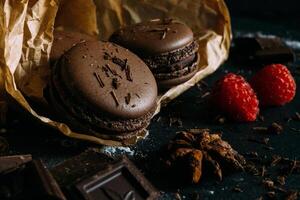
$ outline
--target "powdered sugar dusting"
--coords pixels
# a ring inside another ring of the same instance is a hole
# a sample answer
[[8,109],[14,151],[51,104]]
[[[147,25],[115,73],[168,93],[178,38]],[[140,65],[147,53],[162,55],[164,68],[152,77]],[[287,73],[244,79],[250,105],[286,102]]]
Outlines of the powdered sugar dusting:
[[129,147],[114,147],[108,146],[103,148],[102,147],[101,151],[106,154],[110,156],[124,155],[133,156],[135,154],[135,150]]

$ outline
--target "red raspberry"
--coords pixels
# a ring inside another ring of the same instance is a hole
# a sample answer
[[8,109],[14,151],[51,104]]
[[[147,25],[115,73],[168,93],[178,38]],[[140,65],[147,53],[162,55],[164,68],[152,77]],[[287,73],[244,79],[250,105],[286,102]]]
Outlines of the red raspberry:
[[249,84],[242,76],[231,73],[229,73],[221,79],[217,81],[213,89],[212,95],[212,99],[218,109],[219,109],[226,114],[231,118],[237,121],[252,121],[256,120],[256,118],[259,112],[258,104],[259,104],[255,93]]
[[278,105],[283,105],[289,102],[294,98],[296,91],[296,85],[295,81],[287,67],[283,65],[279,64],[274,64],[266,66],[254,75],[250,82],[253,88],[256,92],[260,100],[260,104],[265,106]]

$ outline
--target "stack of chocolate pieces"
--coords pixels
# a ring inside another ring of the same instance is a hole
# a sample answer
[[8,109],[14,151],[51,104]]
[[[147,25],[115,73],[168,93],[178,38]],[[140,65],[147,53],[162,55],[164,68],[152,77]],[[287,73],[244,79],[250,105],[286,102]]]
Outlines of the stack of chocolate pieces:
[[91,200],[95,199],[108,200],[119,200],[117,199],[131,200],[156,199],[158,196],[158,192],[139,171],[127,157],[123,157],[115,159],[100,153],[93,151],[87,151],[56,166],[50,172],[40,160],[32,160],[31,156],[27,155],[0,157],[0,199],[6,200],[15,199],[24,199],[63,200],[67,199],[74,200]]
[[31,155],[20,155],[16,156],[8,156],[0,157],[0,200],[18,199],[22,199],[26,200],[30,199],[57,200],[65,200],[66,198],[55,180],[51,174],[47,169],[41,160],[32,160]]

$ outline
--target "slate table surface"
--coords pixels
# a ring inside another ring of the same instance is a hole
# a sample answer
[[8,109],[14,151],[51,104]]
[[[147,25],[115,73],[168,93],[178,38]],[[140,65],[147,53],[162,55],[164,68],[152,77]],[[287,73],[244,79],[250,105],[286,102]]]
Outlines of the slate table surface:
[[[289,65],[298,85],[296,98],[286,106],[262,109],[260,114],[265,117],[265,122],[259,121],[252,123],[243,123],[225,122],[225,124],[220,124],[211,119],[209,110],[206,103],[206,98],[201,97],[207,90],[201,91],[195,86],[170,103],[167,107],[163,108],[160,114],[153,119],[149,128],[150,134],[147,138],[130,149],[135,153],[128,156],[133,160],[146,176],[162,193],[161,199],[176,199],[175,192],[178,192],[182,199],[192,199],[198,196],[202,199],[256,199],[267,192],[261,184],[262,178],[248,174],[243,172],[227,175],[221,183],[217,183],[213,180],[207,180],[198,185],[181,187],[171,187],[167,180],[163,178],[159,173],[159,167],[157,164],[158,150],[172,138],[177,131],[192,128],[209,128],[216,131],[222,131],[223,135],[223,139],[227,140],[233,147],[241,153],[256,151],[259,155],[269,157],[274,154],[287,157],[291,159],[300,159],[300,132],[296,130],[300,128],[300,122],[291,122],[287,125],[287,118],[291,117],[296,111],[300,111],[300,74],[295,72],[300,63],[299,55],[296,63]],[[89,147],[97,147],[92,144],[67,138],[53,129],[37,124],[29,122],[17,113],[10,113],[9,121],[0,130],[0,135],[6,138],[10,146],[10,154],[32,154],[34,158],[39,158],[43,160],[49,168],[51,168],[64,160],[80,153]],[[272,22],[245,18],[240,18],[232,20],[234,36],[244,34],[254,34],[256,33],[276,35],[282,37],[289,42],[294,45],[296,54],[300,54],[300,30],[294,24],[289,22],[283,23]],[[284,126],[284,133],[280,135],[267,135],[270,139],[270,144],[275,150],[266,150],[263,145],[248,141],[249,136],[259,138],[263,136],[253,132],[252,128],[256,126],[269,126],[272,122],[276,122]],[[226,73],[231,72],[239,73],[249,78],[260,67],[256,66],[247,67],[242,65],[235,65],[227,61],[218,71],[204,80],[210,87],[218,79]],[[300,191],[300,175],[295,174],[288,177],[287,182],[285,187],[289,190],[296,190]],[[183,127],[174,125],[170,127],[168,122],[169,116],[177,117],[181,119]],[[244,192],[233,192],[233,188],[238,185]],[[290,127],[296,128],[293,131]]]

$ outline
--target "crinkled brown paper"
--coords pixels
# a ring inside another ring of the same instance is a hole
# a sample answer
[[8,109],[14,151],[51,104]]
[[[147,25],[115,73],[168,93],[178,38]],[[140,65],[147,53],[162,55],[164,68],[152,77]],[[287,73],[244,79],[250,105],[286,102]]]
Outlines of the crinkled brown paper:
[[[49,71],[48,60],[53,38],[53,26],[55,21],[55,27],[72,29],[92,35],[99,35],[99,39],[107,39],[113,31],[122,26],[154,18],[173,17],[189,25],[193,30],[200,46],[199,51],[201,57],[198,72],[192,79],[161,94],[158,99],[158,107],[156,114],[160,111],[161,106],[173,99],[194,85],[200,80],[212,73],[226,60],[228,56],[231,37],[231,30],[229,13],[223,0],[93,0],[54,0],[1,0],[0,11],[0,78],[0,107],[3,118],[6,108],[5,95],[9,95],[14,99],[27,111],[42,122],[59,130],[67,136],[90,141],[100,144],[115,146],[125,145],[117,141],[106,140],[99,137],[88,135],[88,133],[76,133],[64,123],[57,122],[49,118],[47,112],[36,112],[26,99],[30,98],[34,102],[44,106],[47,104],[43,97],[43,89],[46,85],[49,77]],[[135,141],[126,141],[124,144],[133,144],[145,135],[137,137]]]

